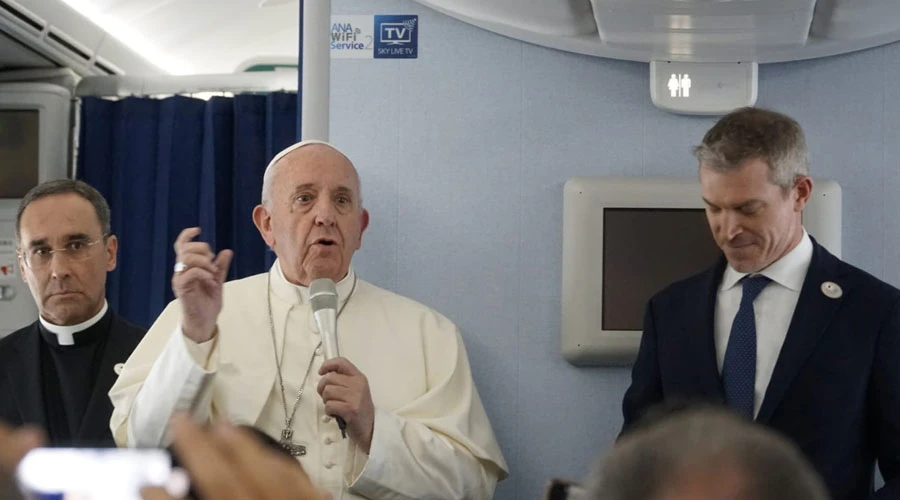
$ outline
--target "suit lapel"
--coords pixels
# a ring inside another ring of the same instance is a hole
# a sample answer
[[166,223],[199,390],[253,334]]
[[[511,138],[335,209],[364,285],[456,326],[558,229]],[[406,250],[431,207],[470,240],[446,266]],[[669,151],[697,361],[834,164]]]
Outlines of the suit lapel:
[[[837,265],[840,261],[825,250],[813,240],[814,252],[787,334],[776,364],[757,418],[758,422],[765,423],[769,420],[780,403],[807,359],[814,350],[828,326],[833,316],[850,290],[850,284],[840,279],[840,271]],[[843,294],[837,298],[830,298],[822,292],[822,284],[827,281],[836,282],[843,290]]]
[[126,334],[118,316],[113,313],[111,320],[104,351],[101,356],[100,364],[90,398],[83,417],[80,428],[74,438],[77,443],[87,445],[103,445],[112,443],[112,435],[110,429],[109,422],[112,411],[112,405],[107,394],[118,376],[114,369],[116,364],[125,362],[134,346],[130,336]]
[[27,335],[22,336],[15,347],[17,355],[9,357],[7,369],[8,375],[13,382],[13,390],[22,418],[24,422],[36,424],[45,429],[47,428],[47,421],[42,386],[42,381],[40,347],[40,335],[37,321],[30,328]]
[[683,361],[694,366],[685,367],[684,373],[690,373],[697,374],[697,380],[693,382],[706,395],[715,395],[724,401],[724,394],[720,378],[716,356],[714,329],[715,307],[717,296],[718,287],[725,269],[726,262],[723,256],[716,265],[703,274],[701,279],[693,290],[689,290],[686,300],[690,301],[686,306],[687,316],[683,324],[687,326],[685,333],[685,342],[689,347],[686,352],[698,353],[697,358],[691,357]]

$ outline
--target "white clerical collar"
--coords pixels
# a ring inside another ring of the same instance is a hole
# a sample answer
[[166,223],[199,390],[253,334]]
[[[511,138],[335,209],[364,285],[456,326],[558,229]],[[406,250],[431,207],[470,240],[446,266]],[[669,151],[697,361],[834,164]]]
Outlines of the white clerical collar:
[[50,323],[41,316],[39,316],[39,320],[45,329],[52,334],[56,335],[59,345],[63,346],[74,345],[74,335],[87,329],[96,324],[106,313],[108,309],[108,303],[104,299],[104,304],[101,310],[94,316],[85,322],[75,325],[63,326]]
[[[278,259],[273,264],[270,271],[271,277],[271,286],[276,295],[282,299],[291,303],[300,304],[304,304],[309,302],[309,287],[293,284],[285,278]],[[336,289],[340,302],[344,302],[352,291],[356,280],[352,265],[343,279],[336,283]]]
[[[813,246],[810,238],[804,227],[802,240],[789,252],[758,273],[787,288],[796,291],[800,291],[813,256]],[[748,273],[741,273],[737,271],[729,264],[726,269],[722,281],[721,290],[727,290],[735,286]]]

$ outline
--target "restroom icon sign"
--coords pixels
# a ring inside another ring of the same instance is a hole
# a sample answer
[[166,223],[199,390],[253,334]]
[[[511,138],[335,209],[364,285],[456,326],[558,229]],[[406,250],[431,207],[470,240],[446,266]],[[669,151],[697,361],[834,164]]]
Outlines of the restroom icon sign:
[[676,98],[680,97],[685,98],[690,97],[690,91],[692,83],[689,73],[679,74],[672,73],[668,81],[667,86],[671,97]]

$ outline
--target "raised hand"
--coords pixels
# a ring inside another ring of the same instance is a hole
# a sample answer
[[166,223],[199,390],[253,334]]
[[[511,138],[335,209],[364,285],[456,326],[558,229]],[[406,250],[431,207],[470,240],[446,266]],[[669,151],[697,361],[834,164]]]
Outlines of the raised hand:
[[215,334],[217,317],[222,307],[222,289],[233,254],[232,250],[223,250],[216,256],[207,243],[192,241],[200,232],[200,228],[194,227],[185,229],[178,236],[174,244],[176,256],[176,269],[172,279],[173,293],[181,300],[182,310],[182,328],[184,335],[197,343],[202,343],[211,339]]

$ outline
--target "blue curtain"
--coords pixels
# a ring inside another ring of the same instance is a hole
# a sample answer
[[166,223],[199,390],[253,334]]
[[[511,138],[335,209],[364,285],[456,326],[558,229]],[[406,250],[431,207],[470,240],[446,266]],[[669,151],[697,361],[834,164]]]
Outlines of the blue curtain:
[[214,251],[229,248],[236,252],[229,273],[229,280],[266,271],[274,259],[251,220],[252,208],[259,203],[264,167],[275,154],[295,141],[297,136],[297,97],[295,93],[273,93],[264,95],[239,95],[232,98],[214,97],[207,101],[181,96],[159,99],[132,97],[117,101],[86,97],[82,102],[77,169],[79,178],[96,187],[108,200],[112,213],[112,231],[119,239],[118,266],[107,280],[107,298],[113,310],[134,323],[148,327],[173,297],[170,284],[174,258],[173,242],[182,228],[201,226],[200,240],[209,243]]

